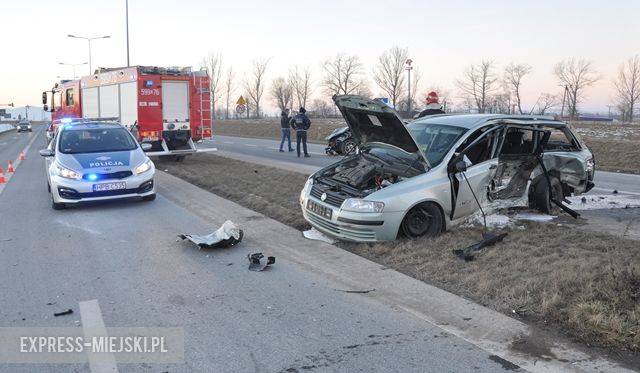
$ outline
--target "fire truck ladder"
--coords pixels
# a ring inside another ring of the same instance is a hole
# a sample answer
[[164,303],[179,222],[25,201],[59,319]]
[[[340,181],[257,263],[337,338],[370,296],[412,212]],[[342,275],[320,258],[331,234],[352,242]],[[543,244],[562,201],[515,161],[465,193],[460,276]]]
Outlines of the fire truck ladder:
[[[193,72],[192,74],[194,82],[194,87],[196,87],[198,95],[200,98],[199,102],[200,118],[199,129],[203,139],[204,139],[205,128],[212,128],[212,118],[214,113],[211,112],[210,87],[206,84],[205,79],[200,78],[196,80],[196,72]],[[208,112],[211,114],[205,119],[205,113]]]

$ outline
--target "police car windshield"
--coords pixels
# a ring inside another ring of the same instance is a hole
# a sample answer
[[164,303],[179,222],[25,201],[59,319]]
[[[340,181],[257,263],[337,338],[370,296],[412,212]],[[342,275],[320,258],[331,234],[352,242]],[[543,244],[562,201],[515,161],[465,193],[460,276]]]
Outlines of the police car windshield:
[[117,127],[118,128],[104,128],[74,129],[64,130],[60,135],[59,147],[58,148],[60,152],[66,154],[88,153],[107,152],[125,151],[137,149],[137,145],[133,138],[126,129]]

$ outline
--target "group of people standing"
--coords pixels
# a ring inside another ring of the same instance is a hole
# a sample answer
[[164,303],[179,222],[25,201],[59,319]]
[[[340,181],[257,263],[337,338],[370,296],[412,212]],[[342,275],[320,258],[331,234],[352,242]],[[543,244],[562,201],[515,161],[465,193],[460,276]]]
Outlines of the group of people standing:
[[302,144],[304,157],[309,158],[310,156],[307,149],[307,132],[311,124],[310,120],[306,114],[306,109],[302,106],[294,117],[290,117],[288,108],[281,113],[281,122],[280,120],[282,136],[279,150],[280,152],[284,152],[283,147],[286,139],[288,142],[288,151],[290,152],[294,151],[291,145],[291,127],[296,131],[296,141],[297,145],[296,149],[298,158],[301,156],[301,142]]
[[[298,113],[293,117],[288,116],[290,112],[288,108],[282,111],[280,123],[282,135],[279,151],[284,152],[283,148],[285,141],[288,141],[288,152],[294,151],[291,145],[291,127],[296,131],[297,156],[301,157],[301,142],[302,144],[304,157],[309,158],[307,147],[307,132],[310,127],[311,122],[307,115],[304,107],[300,107]],[[433,91],[428,93],[426,100],[426,109],[415,116],[415,119],[430,115],[444,114],[443,108],[439,101],[439,98],[436,92]]]

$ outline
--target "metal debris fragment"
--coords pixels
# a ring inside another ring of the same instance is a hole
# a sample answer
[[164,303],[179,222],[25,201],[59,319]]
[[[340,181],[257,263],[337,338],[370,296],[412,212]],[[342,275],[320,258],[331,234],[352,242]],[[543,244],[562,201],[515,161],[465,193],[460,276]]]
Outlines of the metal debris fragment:
[[275,264],[275,257],[273,256],[266,257],[267,258],[266,262],[261,260],[265,257],[262,253],[255,253],[251,254],[248,254],[249,264],[250,262],[248,269],[252,271],[263,271],[269,267],[270,265]]
[[243,235],[243,231],[235,224],[232,221],[228,220],[217,230],[209,235],[179,235],[177,236],[183,240],[188,239],[200,248],[220,248],[233,246],[241,242]]
[[61,316],[72,314],[73,314],[73,310],[72,309],[68,309],[68,310],[56,313],[54,313],[55,318],[56,317]]

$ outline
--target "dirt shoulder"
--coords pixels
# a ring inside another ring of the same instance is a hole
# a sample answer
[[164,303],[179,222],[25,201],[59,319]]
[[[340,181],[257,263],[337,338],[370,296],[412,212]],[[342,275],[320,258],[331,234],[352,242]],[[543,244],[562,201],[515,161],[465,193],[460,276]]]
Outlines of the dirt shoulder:
[[[605,124],[599,123],[572,123],[595,155],[597,170],[640,174],[640,125]],[[259,120],[231,120],[214,122],[213,134],[246,137],[280,139],[280,127],[278,118],[268,118]],[[334,129],[347,126],[343,119],[316,119],[312,118],[312,125],[308,133],[308,141],[318,143],[325,143],[325,139]]]
[[[480,238],[480,232],[472,228],[454,230],[434,239],[405,240],[371,245],[343,243],[338,244],[343,248],[371,260],[509,315],[543,327],[552,327],[587,345],[608,347],[618,355],[633,359],[640,359],[640,253],[637,242],[608,235],[579,230],[562,225],[534,223],[518,224],[524,228],[512,229],[504,242],[479,252],[476,261],[465,262],[452,255],[452,250],[472,244]],[[157,167],[204,189],[275,219],[297,229],[305,230],[310,227],[303,218],[297,199],[307,177],[302,174],[207,154],[203,154],[181,163],[157,162]]]

